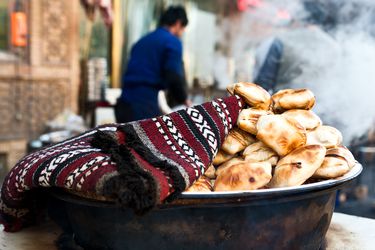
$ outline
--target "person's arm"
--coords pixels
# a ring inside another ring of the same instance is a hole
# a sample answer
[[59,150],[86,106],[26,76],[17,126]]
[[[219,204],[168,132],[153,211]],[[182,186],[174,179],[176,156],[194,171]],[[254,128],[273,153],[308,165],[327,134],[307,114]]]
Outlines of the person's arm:
[[172,96],[174,100],[177,104],[185,104],[187,98],[186,83],[184,78],[178,74],[170,70],[166,70],[164,74],[167,87],[170,96]]
[[174,41],[168,44],[166,48],[164,65],[163,70],[163,75],[165,86],[168,91],[168,95],[171,96],[176,104],[188,104],[189,102],[187,98],[187,86],[185,78],[182,60],[182,46],[181,42]]

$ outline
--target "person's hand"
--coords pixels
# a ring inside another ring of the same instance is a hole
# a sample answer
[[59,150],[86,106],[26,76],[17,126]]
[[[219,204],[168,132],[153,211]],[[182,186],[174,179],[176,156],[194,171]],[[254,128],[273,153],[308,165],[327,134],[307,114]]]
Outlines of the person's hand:
[[191,107],[193,104],[191,100],[189,99],[187,99],[184,104],[188,107]]

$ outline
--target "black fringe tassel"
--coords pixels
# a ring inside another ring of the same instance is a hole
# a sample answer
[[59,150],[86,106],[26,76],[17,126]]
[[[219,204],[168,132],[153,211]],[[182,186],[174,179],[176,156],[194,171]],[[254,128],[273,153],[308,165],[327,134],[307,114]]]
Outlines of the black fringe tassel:
[[106,182],[103,188],[103,195],[116,198],[119,203],[122,207],[129,207],[133,209],[136,214],[141,215],[152,209],[156,206],[158,195],[156,182],[152,175],[140,167],[127,145],[119,144],[116,137],[115,133],[111,132],[105,132],[98,130],[91,142],[92,146],[100,149],[105,153],[109,154],[116,163],[118,168],[119,175],[113,177]]

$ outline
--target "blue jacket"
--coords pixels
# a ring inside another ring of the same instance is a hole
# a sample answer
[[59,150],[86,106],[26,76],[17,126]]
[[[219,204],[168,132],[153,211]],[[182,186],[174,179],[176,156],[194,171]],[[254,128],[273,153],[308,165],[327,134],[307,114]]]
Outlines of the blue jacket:
[[163,73],[166,71],[172,71],[181,76],[183,76],[182,52],[182,44],[179,39],[164,28],[157,28],[156,30],[148,34],[139,40],[133,47],[131,51],[130,58],[127,69],[122,80],[122,94],[120,98],[123,101],[131,103],[132,102],[141,102],[152,103],[157,107],[157,95],[158,91],[167,88],[166,84],[163,80]]

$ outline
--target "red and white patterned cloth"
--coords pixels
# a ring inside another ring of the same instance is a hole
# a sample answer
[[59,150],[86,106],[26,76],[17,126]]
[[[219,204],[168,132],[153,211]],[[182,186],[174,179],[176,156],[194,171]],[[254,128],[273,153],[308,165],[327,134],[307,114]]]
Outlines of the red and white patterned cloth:
[[163,202],[173,200],[203,174],[212,161],[228,132],[235,124],[243,104],[239,97],[232,96],[182,110],[166,115],[155,118],[124,124],[114,124],[98,127],[80,135],[30,154],[21,159],[8,174],[5,179],[1,190],[0,209],[1,222],[5,227],[5,231],[17,231],[30,222],[36,214],[35,199],[35,190],[53,187],[71,190],[75,192],[94,194],[115,199],[122,205],[133,208],[136,213],[144,213]]

